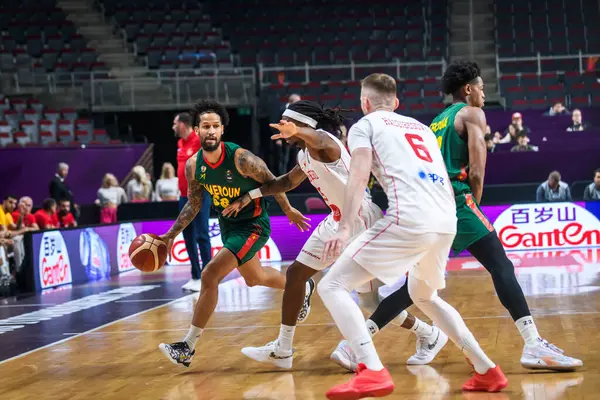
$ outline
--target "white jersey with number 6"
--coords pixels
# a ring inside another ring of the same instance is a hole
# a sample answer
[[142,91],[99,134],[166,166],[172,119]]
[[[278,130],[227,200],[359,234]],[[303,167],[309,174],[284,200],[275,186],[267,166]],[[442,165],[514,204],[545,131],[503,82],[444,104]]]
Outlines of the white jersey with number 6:
[[348,139],[351,153],[358,148],[372,148],[373,156],[372,171],[386,193],[388,200],[387,219],[397,225],[408,227],[417,232],[456,233],[456,214],[455,201],[445,165],[434,134],[429,128],[416,120],[393,112],[379,110],[365,116],[350,128]]

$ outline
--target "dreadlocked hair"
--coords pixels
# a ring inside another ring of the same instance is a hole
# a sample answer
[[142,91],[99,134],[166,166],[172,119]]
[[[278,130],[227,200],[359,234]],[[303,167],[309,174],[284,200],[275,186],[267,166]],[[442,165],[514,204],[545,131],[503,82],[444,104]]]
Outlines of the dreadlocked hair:
[[448,94],[454,94],[463,86],[473,81],[480,76],[480,68],[476,62],[468,61],[453,61],[448,67],[442,76],[441,83],[443,93]]
[[209,113],[215,113],[220,116],[222,126],[227,126],[229,123],[229,115],[226,109],[218,102],[214,100],[199,100],[193,107],[189,112],[192,118],[193,126],[198,126],[200,123],[200,118],[202,114]]
[[297,112],[313,119],[317,121],[317,129],[321,129],[333,134],[337,137],[339,137],[341,133],[340,127],[344,124],[345,119],[341,113],[352,111],[350,110],[335,108],[337,109],[323,108],[323,106],[313,101],[302,100],[289,105],[289,109]]

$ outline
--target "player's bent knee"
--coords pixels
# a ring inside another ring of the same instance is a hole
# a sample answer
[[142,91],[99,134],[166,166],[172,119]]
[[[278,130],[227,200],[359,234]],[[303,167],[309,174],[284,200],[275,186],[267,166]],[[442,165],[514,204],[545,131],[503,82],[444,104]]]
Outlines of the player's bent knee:
[[414,276],[409,276],[408,288],[409,294],[415,305],[417,305],[431,302],[437,295],[437,291],[429,286],[426,282],[420,280],[413,277]]
[[248,287],[252,287],[260,285],[260,283],[261,283],[259,279],[255,277],[251,277],[253,278],[244,278],[245,282]]
[[334,286],[329,278],[328,280],[329,275],[325,275],[325,277],[321,280],[317,286],[317,292],[321,298],[324,298],[328,296],[331,292],[334,287]]
[[295,262],[289,266],[286,272],[286,287],[292,285],[301,285],[305,284],[310,277],[314,275],[315,271],[301,263]]
[[214,288],[218,287],[219,283],[219,278],[217,274],[212,271],[208,268],[207,268],[202,272],[201,276],[201,280],[202,288]]

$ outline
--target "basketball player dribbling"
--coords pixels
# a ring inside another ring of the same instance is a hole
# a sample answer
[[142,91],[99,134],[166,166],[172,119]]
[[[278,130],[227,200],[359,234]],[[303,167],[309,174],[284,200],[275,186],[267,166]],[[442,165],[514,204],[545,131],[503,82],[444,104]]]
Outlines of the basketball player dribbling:
[[[293,353],[292,344],[296,322],[304,322],[310,311],[310,295],[306,298],[302,307],[305,283],[309,282],[314,287],[313,275],[331,265],[332,261],[323,260],[324,242],[335,234],[344,204],[344,193],[348,177],[348,169],[350,165],[350,156],[344,145],[334,134],[339,134],[344,119],[334,110],[322,108],[319,104],[312,101],[300,101],[290,105],[284,112],[281,123],[270,125],[279,130],[279,134],[272,136],[273,141],[283,138],[290,144],[300,147],[297,165],[288,173],[260,187],[255,195],[264,196],[291,190],[301,184],[307,177],[332,211],[316,228],[308,239],[294,263],[288,269],[282,307],[282,318],[279,336],[276,340],[261,347],[247,347],[242,349],[242,353],[259,362],[269,363],[281,368],[291,368]],[[372,202],[369,194],[365,191],[361,206],[352,223],[352,235],[356,236],[372,225],[383,216],[381,210]],[[426,336],[433,334],[441,335],[440,344],[429,349],[432,360],[443,346],[448,337],[437,328],[433,327],[408,314],[401,323],[408,329],[418,325],[419,329],[412,329],[419,340],[426,340]],[[361,306],[372,311],[378,303],[378,289],[382,282],[373,281],[357,289]],[[238,212],[251,202],[254,193],[250,192],[224,210],[223,216]],[[335,351],[331,357],[337,362],[348,358],[337,358]],[[351,369],[352,365],[341,365]]]
[[[452,62],[442,76],[442,91],[453,96],[453,104],[434,119],[430,127],[436,135],[452,185],[456,204],[456,215],[458,219],[457,234],[452,246],[454,253],[459,254],[466,249],[482,264],[491,275],[499,300],[509,312],[524,341],[524,345],[520,362],[523,367],[529,369],[544,369],[560,371],[579,369],[583,364],[581,360],[566,356],[563,351],[540,337],[524,295],[515,275],[514,266],[508,258],[493,226],[480,209],[487,152],[484,138],[486,118],[482,108],[484,104],[484,86],[478,65],[473,62]],[[376,333],[412,304],[409,289],[406,285],[384,299],[366,323],[372,333]],[[345,364],[353,364],[354,354],[345,352],[338,355],[346,358]],[[426,351],[426,344],[417,342],[417,353]]]
[[[189,366],[195,353],[195,346],[217,304],[219,283],[233,270],[237,268],[248,286],[260,285],[278,289],[285,289],[285,276],[272,268],[262,268],[257,253],[266,243],[270,235],[270,220],[266,210],[267,205],[264,199],[255,199],[249,206],[235,216],[223,216],[223,210],[233,201],[266,182],[275,179],[263,161],[250,152],[233,143],[221,140],[230,116],[221,104],[213,101],[200,101],[191,112],[194,128],[201,141],[201,149],[187,161],[185,171],[188,183],[188,200],[170,230],[160,238],[168,244],[168,254],[170,254],[173,240],[194,218],[200,210],[205,190],[212,197],[213,207],[218,213],[223,247],[205,267],[201,276],[201,290],[188,333],[181,342],[158,345],[161,352],[173,363]],[[291,206],[285,194],[276,194],[275,198],[290,221],[303,231],[308,229],[307,218]],[[309,291],[311,286],[305,285]]]
[[[350,291],[376,278],[387,284],[392,284],[409,271],[407,287],[415,303],[464,353],[474,366],[475,374],[463,386],[463,390],[470,390],[494,392],[506,387],[508,381],[499,367],[492,362],[482,350],[457,311],[437,295],[437,290],[445,288],[445,265],[456,231],[455,203],[451,185],[435,135],[428,127],[411,118],[394,113],[398,105],[396,82],[390,75],[372,73],[361,82],[361,108],[365,116],[349,129],[348,141],[352,159],[338,231],[325,245],[326,258],[338,259],[320,282],[317,289],[321,298],[341,332],[357,356],[357,374],[348,383],[335,386],[327,392],[328,399],[357,399],[365,397],[380,397],[390,394],[394,388],[391,376],[381,363],[359,307],[351,298]],[[370,172],[374,174],[387,195],[389,205],[385,216],[351,242],[353,216],[359,211]]]

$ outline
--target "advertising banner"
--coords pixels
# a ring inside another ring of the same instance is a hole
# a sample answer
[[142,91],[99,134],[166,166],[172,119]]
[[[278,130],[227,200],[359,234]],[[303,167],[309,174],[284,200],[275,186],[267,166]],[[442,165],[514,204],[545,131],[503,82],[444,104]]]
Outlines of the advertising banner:
[[[136,236],[143,233],[162,234],[170,228],[174,221],[150,221],[118,224],[86,228],[48,231],[33,234],[34,264],[34,274],[38,290],[70,283],[78,283],[106,279],[113,275],[134,269],[128,255],[129,245]],[[550,203],[491,206],[481,207],[492,223],[507,251],[530,251],[600,247],[600,202],[592,203]],[[271,216],[272,235],[258,255],[262,262],[273,262],[294,260],[311,232],[301,232],[283,216]],[[173,245],[170,265],[188,265],[189,258],[182,235],[178,235]],[[213,218],[208,222],[213,256],[223,247],[218,220]],[[325,218],[327,214],[312,214],[310,223],[313,229]]]

